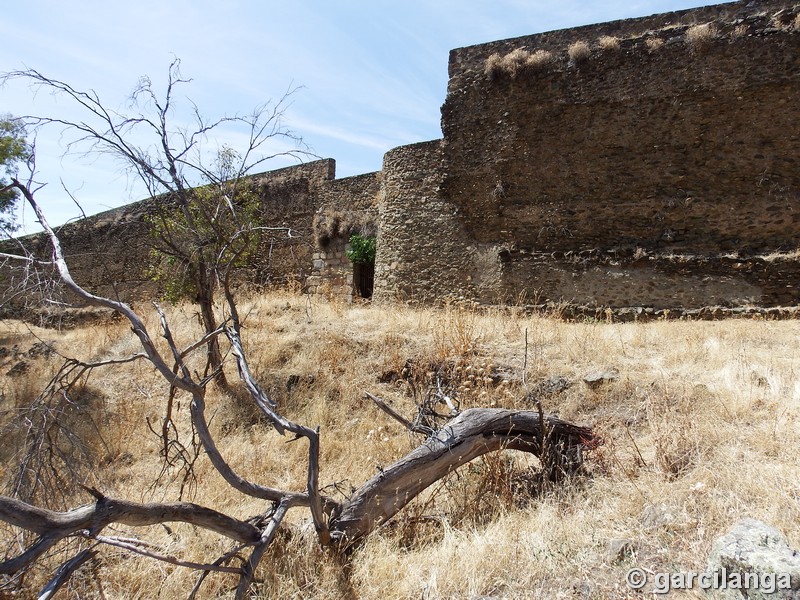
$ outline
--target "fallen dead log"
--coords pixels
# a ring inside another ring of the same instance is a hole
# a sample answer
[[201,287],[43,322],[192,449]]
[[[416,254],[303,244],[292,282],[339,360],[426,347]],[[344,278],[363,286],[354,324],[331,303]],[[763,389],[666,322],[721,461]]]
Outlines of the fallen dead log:
[[[502,449],[520,450],[540,457],[542,430],[539,412],[484,408],[466,410],[450,421],[410,453],[369,480],[335,510],[330,521],[331,540],[341,545],[351,545],[391,518],[426,488],[461,466],[486,453]],[[563,454],[580,457],[581,449],[598,446],[599,441],[590,428],[579,426],[548,415],[545,420],[548,437],[545,445]]]

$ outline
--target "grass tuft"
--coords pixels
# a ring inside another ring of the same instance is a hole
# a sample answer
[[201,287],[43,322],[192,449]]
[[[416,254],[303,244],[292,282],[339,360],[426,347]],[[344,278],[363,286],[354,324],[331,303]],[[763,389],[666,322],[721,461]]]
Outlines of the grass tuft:
[[506,76],[514,79],[526,72],[541,71],[554,62],[555,58],[552,52],[540,49],[533,52],[518,48],[503,56],[498,53],[494,53],[488,57],[485,63],[484,71],[490,80],[494,80],[502,76]]
[[612,36],[605,35],[598,38],[598,46],[601,50],[606,51],[615,51],[619,50],[621,46],[620,39],[616,37]]
[[656,37],[648,37],[645,42],[648,52],[652,53],[657,51],[662,48],[665,43],[663,39]]
[[586,60],[591,56],[591,50],[589,44],[583,41],[577,41],[568,46],[568,54],[570,61],[576,64]]
[[692,26],[687,29],[685,33],[685,39],[691,49],[698,51],[707,48],[718,35],[716,27],[713,23],[706,23]]

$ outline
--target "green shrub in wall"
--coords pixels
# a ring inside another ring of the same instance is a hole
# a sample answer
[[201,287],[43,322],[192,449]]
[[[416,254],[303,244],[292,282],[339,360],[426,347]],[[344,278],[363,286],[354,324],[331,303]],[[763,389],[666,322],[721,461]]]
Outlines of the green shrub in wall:
[[346,252],[347,257],[353,264],[369,264],[374,263],[376,252],[376,238],[371,236],[365,237],[357,234],[351,236],[349,240],[349,248]]

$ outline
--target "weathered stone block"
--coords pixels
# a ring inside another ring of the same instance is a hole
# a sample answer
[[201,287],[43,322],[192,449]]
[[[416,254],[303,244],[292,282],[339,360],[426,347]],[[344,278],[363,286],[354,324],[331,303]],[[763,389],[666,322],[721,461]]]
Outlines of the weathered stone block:
[[746,518],[739,522],[727,533],[714,542],[709,559],[708,571],[722,573],[728,583],[734,582],[756,583],[755,587],[748,584],[746,591],[739,585],[713,592],[722,600],[739,600],[746,598],[753,600],[800,600],[800,553],[790,547],[786,538],[780,531],[760,521],[750,518]]

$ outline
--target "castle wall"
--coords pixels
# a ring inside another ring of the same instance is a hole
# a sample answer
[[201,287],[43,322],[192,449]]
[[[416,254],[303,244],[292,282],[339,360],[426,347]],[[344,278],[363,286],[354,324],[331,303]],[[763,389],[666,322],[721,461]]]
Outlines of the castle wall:
[[[325,159],[252,176],[252,183],[261,200],[260,225],[276,230],[263,232],[258,250],[240,276],[248,281],[260,285],[280,285],[292,282],[302,286],[313,269],[313,256],[317,247],[314,226],[315,216],[329,206],[349,206],[349,212],[355,216],[367,211],[377,194],[377,174],[335,180],[335,160]],[[163,292],[149,274],[151,263],[152,229],[146,217],[156,214],[164,198],[156,198],[138,202],[100,213],[62,227],[58,231],[65,257],[75,280],[84,287],[98,294],[134,301],[157,298]],[[0,306],[6,314],[26,304],[36,304],[36,291],[30,290],[24,295],[15,295],[22,272],[6,267],[1,272],[3,293]],[[16,254],[19,242],[39,257],[49,256],[49,244],[44,234],[36,234],[5,244],[3,250]],[[373,200],[356,200],[368,197]],[[362,221],[371,220],[360,216]]]
[[[442,119],[444,135],[442,194],[457,208],[468,237],[487,252],[493,251],[502,268],[497,288],[477,293],[477,300],[529,298],[613,306],[697,306],[713,304],[790,304],[800,299],[797,261],[790,253],[798,248],[800,227],[800,139],[795,130],[800,107],[800,39],[793,8],[773,20],[776,8],[787,3],[763,2],[759,11],[739,14],[742,3],[538,35],[452,51],[450,61],[451,79]],[[512,75],[500,69],[489,77],[485,64],[493,53],[502,58],[520,47],[530,53],[540,49],[552,52],[551,60]],[[688,24],[714,21],[718,37],[693,44],[687,40]],[[579,61],[569,61],[568,47],[579,40],[589,44],[590,54]],[[598,39],[604,35],[624,35],[616,49],[600,49]]]
[[[262,202],[261,224],[281,230],[265,234],[258,252],[240,277],[261,285],[295,283],[307,291],[353,300],[353,269],[345,255],[350,234],[377,235],[374,296],[375,300],[565,303],[591,307],[649,307],[690,310],[706,306],[788,306],[800,303],[800,137],[797,127],[800,100],[800,5],[778,0],[733,3],[540,34],[452,50],[448,94],[442,109],[443,139],[396,148],[386,153],[382,172],[335,180],[335,162],[328,158],[251,177]],[[61,229],[63,245],[76,280],[99,293],[129,300],[157,296],[160,289],[148,278],[150,235],[145,216],[155,210],[157,198],[102,213]],[[23,243],[44,249],[42,236],[31,236]]]
[[311,264],[313,270],[305,282],[305,290],[312,294],[318,293],[349,302],[354,298],[353,266],[347,257],[348,241],[352,234],[375,236],[378,230],[378,204],[380,199],[382,181],[380,172],[332,180],[319,189],[319,208],[314,216],[313,225],[314,231],[313,242],[315,246]]
[[474,293],[473,268],[474,247],[465,230],[457,213],[458,208],[440,194],[442,149],[442,142],[437,140],[393,149],[385,155],[383,166],[383,195],[380,205],[380,227],[377,243],[375,274],[375,300],[412,300],[422,302],[455,298],[472,297]]

